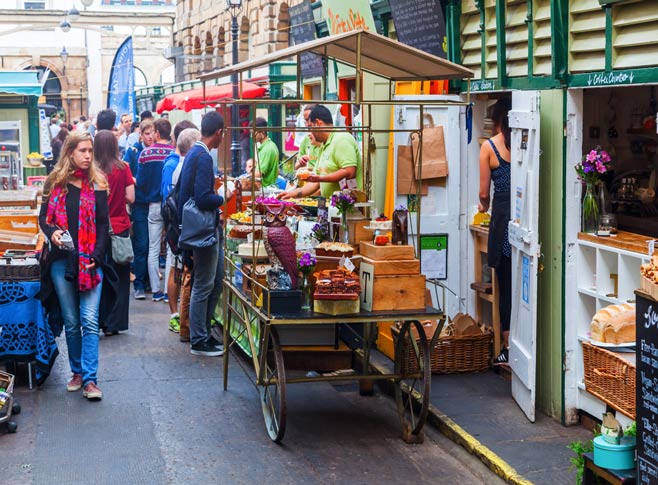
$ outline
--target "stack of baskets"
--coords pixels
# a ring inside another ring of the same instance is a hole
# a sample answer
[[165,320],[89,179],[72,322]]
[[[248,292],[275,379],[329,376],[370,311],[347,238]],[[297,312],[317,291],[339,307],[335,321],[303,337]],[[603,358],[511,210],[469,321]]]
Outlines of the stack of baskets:
[[582,342],[584,365],[584,382],[586,390],[609,405],[632,419],[635,419],[636,401],[636,366],[614,353],[586,342]]
[[[493,333],[487,329],[484,333],[476,335],[450,335],[450,331],[445,335],[439,337],[436,342],[431,357],[431,372],[437,374],[447,374],[477,372],[489,369],[491,365]],[[408,373],[415,372],[418,364],[415,353],[409,344],[403,346],[404,350],[402,357],[403,368]],[[394,342],[398,341],[399,331],[394,325],[391,329]],[[427,335],[428,341],[433,336]]]

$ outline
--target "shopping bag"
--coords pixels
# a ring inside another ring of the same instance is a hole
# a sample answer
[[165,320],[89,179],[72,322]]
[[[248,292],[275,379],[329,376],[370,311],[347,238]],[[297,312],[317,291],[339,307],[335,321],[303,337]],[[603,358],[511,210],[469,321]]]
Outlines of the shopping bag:
[[411,142],[414,152],[418,153],[416,157],[421,162],[416,165],[416,179],[423,180],[447,177],[448,173],[448,165],[446,155],[444,133],[443,126],[435,126],[434,121],[431,115],[427,114],[423,116],[425,120],[422,132],[422,151],[420,151],[421,146],[419,132],[414,132],[411,136]]
[[[418,187],[418,183],[415,176],[413,150],[412,145],[399,145],[397,148],[397,195],[413,195],[417,194]],[[422,182],[420,188],[420,195],[428,195],[428,186],[427,182]]]

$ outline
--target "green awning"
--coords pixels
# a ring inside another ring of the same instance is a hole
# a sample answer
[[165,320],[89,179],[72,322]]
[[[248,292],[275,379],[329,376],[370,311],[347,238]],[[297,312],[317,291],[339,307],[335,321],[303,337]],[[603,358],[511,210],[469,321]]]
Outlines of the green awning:
[[0,71],[0,94],[15,94],[27,96],[41,96],[42,94],[43,87],[39,80],[39,72],[35,70],[33,71],[27,70],[29,71]]

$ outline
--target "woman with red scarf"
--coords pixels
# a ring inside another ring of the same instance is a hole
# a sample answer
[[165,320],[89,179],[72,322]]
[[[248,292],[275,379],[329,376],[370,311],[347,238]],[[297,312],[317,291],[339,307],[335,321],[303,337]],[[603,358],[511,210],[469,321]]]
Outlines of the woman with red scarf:
[[[105,177],[93,164],[93,147],[91,135],[85,131],[79,130],[70,134],[63,145],[59,161],[44,184],[44,197],[39,216],[40,225],[49,242],[50,250],[47,263],[42,268],[42,297],[56,297],[64,324],[70,365],[73,375],[67,386],[67,390],[73,392],[83,388],[83,396],[90,400],[100,400],[103,394],[97,385],[98,351],[98,314],[102,285],[104,264],[109,243],[109,227],[107,183]],[[52,310],[52,305],[46,305],[47,309]]]

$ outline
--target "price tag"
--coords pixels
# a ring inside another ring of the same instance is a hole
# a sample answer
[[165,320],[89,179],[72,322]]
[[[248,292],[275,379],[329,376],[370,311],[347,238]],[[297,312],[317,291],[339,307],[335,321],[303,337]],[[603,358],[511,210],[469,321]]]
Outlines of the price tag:
[[350,272],[354,272],[355,266],[350,259],[343,256],[340,261],[339,265],[345,268]]

